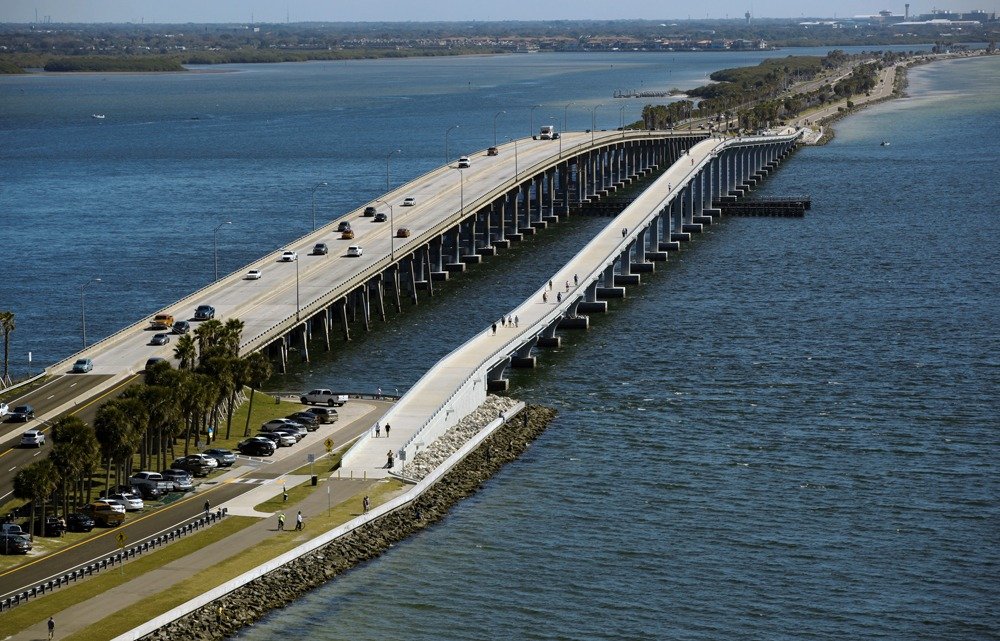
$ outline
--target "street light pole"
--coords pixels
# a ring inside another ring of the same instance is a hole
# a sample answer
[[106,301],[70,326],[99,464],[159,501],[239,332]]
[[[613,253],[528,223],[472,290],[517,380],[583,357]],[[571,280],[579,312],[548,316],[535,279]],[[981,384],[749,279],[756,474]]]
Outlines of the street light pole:
[[592,125],[591,129],[592,139],[592,145],[594,142],[594,134],[596,127],[596,110],[604,105],[603,104],[599,104],[592,107]]
[[401,153],[401,149],[397,149],[388,153],[386,157],[386,191],[388,192],[390,189],[390,166],[389,162],[393,154]]
[[535,109],[541,106],[537,104],[530,107],[529,124],[529,135],[534,136],[535,132],[533,122],[533,113]]
[[620,120],[622,133],[622,137],[624,140],[625,134],[624,117],[624,113],[627,105],[623,104],[619,107],[620,115]]
[[221,223],[214,229],[213,236],[214,259],[215,277],[215,281],[218,281],[219,277],[218,270],[218,259],[217,236],[218,233],[221,228],[226,225],[231,225],[233,221],[227,221],[222,223]]
[[495,114],[493,122],[494,146],[497,146],[497,133],[496,128],[497,118],[506,111],[502,110]]
[[515,157],[515,184],[517,181],[519,172],[518,169],[518,157],[517,140],[507,137],[507,140],[513,143],[514,147]]
[[381,203],[388,206],[390,210],[390,215],[389,219],[390,223],[389,230],[390,228],[390,257],[393,262],[394,260],[394,240],[395,236],[394,232],[393,205],[389,203],[384,200],[379,199],[374,202]]
[[568,120],[568,108],[575,103],[571,102],[565,105],[564,110],[564,115],[563,132],[568,131],[567,124]]
[[93,282],[102,282],[102,278],[93,278],[80,285],[81,307],[82,342],[84,350],[87,346],[86,327],[85,304],[85,290],[86,286]]
[[296,321],[300,320],[300,307],[299,266],[299,262],[297,254],[295,258],[296,274]]
[[318,188],[327,186],[329,184],[325,182],[319,182],[311,188],[312,212],[312,217],[313,229],[315,232],[316,226],[315,199],[315,193]]
[[456,128],[459,128],[459,125],[454,125],[446,129],[445,138],[445,166],[449,163],[450,159],[449,146],[449,137],[450,131]]

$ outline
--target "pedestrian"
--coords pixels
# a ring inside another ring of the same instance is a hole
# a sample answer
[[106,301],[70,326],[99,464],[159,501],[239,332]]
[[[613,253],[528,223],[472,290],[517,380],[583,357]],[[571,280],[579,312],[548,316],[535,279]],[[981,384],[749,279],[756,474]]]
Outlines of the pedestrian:
[[390,424],[387,423],[386,427],[385,425],[385,435],[387,439],[389,437],[390,429]]
[[507,324],[509,327],[513,327],[513,317],[509,315],[507,317]]
[[205,503],[204,504],[204,511],[207,517],[208,514],[209,516],[210,510],[210,501],[206,499]]
[[283,483],[283,502],[287,502],[288,498],[287,488]]
[[366,495],[363,499],[363,512],[367,514],[370,508],[370,500],[368,496]]
[[627,236],[627,228],[623,228],[622,231],[622,236],[623,238]]
[[506,325],[505,317],[503,315],[500,320],[501,327],[505,327]]
[[668,184],[668,191],[672,190],[672,185],[669,181]]
[[374,429],[375,434],[375,438],[379,438],[380,436],[380,426],[379,422],[376,422]]
[[547,295],[544,291],[542,296],[543,300],[543,303],[547,303]]
[[568,292],[569,292],[570,288],[570,284],[568,280],[567,280],[565,284],[565,291]]
[[573,278],[574,286],[577,286],[578,284],[578,275],[576,274],[575,273]]
[[516,316],[514,318],[514,323],[515,327],[518,327],[519,325],[519,318],[520,317]]
[[279,513],[278,516],[278,531],[283,531],[284,529],[285,516],[283,513]]
[[505,424],[505,418],[503,410],[500,410],[499,413],[499,418],[502,424]]
[[561,304],[562,296],[562,292],[558,292],[557,295],[557,302],[560,302]]
[[382,395],[381,388],[379,387],[377,387],[377,398],[381,399]]
[[552,290],[553,288],[553,283],[551,279],[550,278],[548,285],[549,290]]
[[495,321],[492,325],[492,334],[495,335],[497,330],[497,325]]
[[301,511],[302,510],[298,510],[296,518],[296,525],[295,530],[300,532],[303,528],[303,517]]
[[394,465],[394,456],[392,450],[387,451],[387,461],[386,468],[388,469],[392,469]]
[[53,617],[50,616],[47,623],[48,631],[48,639],[53,639],[54,635],[55,625]]

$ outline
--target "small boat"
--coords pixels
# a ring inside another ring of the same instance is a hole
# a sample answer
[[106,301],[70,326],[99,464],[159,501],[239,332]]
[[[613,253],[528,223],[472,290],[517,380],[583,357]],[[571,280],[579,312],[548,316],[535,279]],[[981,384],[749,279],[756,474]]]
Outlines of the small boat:
[[881,146],[885,147],[890,146],[890,142],[886,140],[883,140],[880,145]]
[[105,114],[100,114],[94,113],[96,114],[92,114],[92,118],[101,120],[105,119]]

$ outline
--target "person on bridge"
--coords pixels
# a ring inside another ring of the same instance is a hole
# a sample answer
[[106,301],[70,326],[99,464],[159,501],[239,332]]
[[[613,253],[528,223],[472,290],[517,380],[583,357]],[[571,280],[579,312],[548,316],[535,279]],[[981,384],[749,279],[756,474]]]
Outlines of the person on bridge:
[[210,511],[210,501],[206,499],[205,503],[204,504],[204,511],[207,517],[209,515]]
[[627,228],[623,228],[622,231],[622,236],[623,238],[627,236],[628,231]]
[[393,469],[394,465],[394,455],[392,451],[393,450],[389,450],[387,454],[387,458],[386,469]]
[[518,316],[514,316],[514,326],[517,327],[519,326],[519,318]]
[[496,335],[497,327],[497,325],[495,321],[492,325],[492,334],[495,335]]
[[283,531],[284,529],[285,516],[283,513],[279,513],[278,516],[278,526],[277,530],[279,531]]
[[389,437],[390,429],[390,424],[387,423],[385,427],[385,435],[387,439]]
[[542,299],[543,297],[543,303],[547,303],[547,293],[543,292]]
[[379,438],[380,436],[380,430],[381,430],[379,422],[376,422],[374,430],[375,434],[375,438]]

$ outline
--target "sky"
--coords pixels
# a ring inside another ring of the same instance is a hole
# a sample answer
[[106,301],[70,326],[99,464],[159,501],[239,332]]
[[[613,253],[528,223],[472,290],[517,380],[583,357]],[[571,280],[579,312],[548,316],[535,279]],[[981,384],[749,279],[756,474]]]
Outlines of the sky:
[[[748,9],[755,17],[846,17],[872,14],[884,8],[900,15],[904,10],[904,0],[703,0],[699,2],[671,0],[552,0],[543,3],[535,0],[346,0],[0,0],[0,22],[33,22],[49,16],[52,22],[240,23],[244,22],[383,21],[467,21],[588,19],[601,20],[624,19],[720,19],[741,17]],[[996,11],[997,0],[911,0],[911,15],[926,13],[933,9]]]

